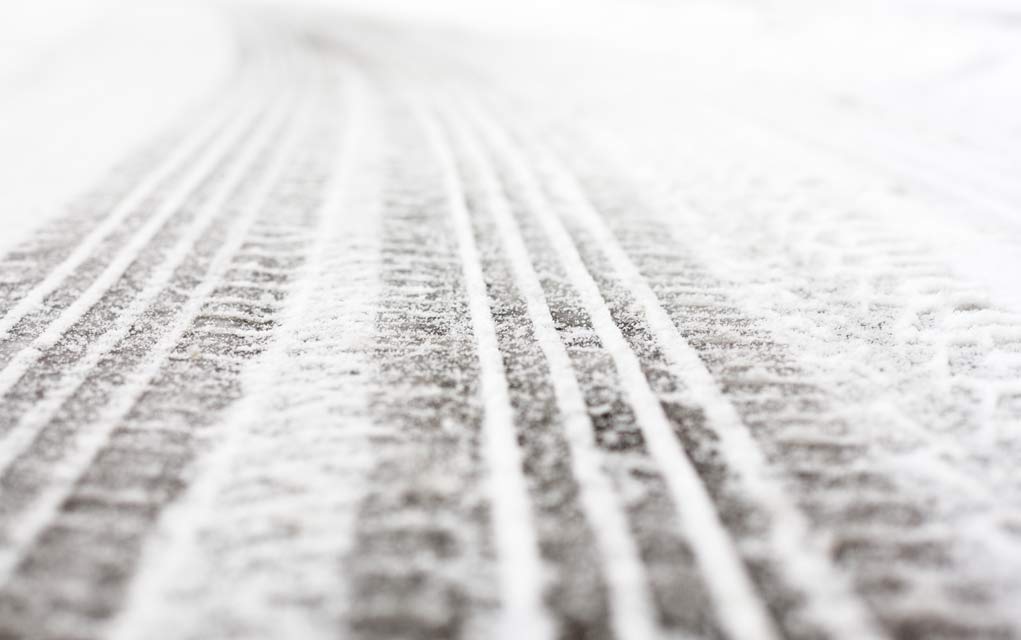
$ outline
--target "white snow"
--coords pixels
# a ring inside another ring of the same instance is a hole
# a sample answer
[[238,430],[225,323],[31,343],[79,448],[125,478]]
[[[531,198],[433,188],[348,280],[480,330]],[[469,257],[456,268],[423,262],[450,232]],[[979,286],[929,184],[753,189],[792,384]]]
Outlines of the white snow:
[[201,99],[226,78],[233,56],[230,33],[214,9],[191,3],[119,2],[115,0],[18,0],[0,5],[0,181],[0,214],[4,231],[0,234],[0,251],[5,251],[53,216],[59,215],[64,203],[96,182],[117,162],[154,136],[164,132],[187,111],[199,107]]
[[[1021,136],[1021,7],[1007,0],[526,1],[313,0],[227,3],[38,0],[0,3],[0,258],[30,239],[134,150],[169,133],[171,145],[150,172],[0,317],[0,340],[17,340],[25,319],[53,312],[0,366],[0,397],[12,391],[124,276],[222,158],[232,158],[212,194],[102,332],[39,398],[0,433],[0,472],[17,462],[92,370],[147,312],[259,158],[276,125],[288,122],[296,107],[245,54],[275,54],[276,20],[309,56],[269,61],[283,74],[349,52],[356,106],[299,284],[263,282],[264,302],[280,320],[267,351],[246,365],[243,396],[225,418],[181,503],[160,517],[113,631],[126,639],[142,628],[177,637],[165,623],[189,608],[188,594],[216,590],[203,614],[293,633],[321,634],[348,613],[346,600],[311,621],[300,603],[268,623],[280,589],[269,572],[232,595],[221,576],[185,575],[172,563],[203,564],[232,520],[216,512],[239,459],[273,460],[274,438],[303,420],[333,427],[338,402],[355,404],[349,475],[368,473],[373,459],[356,435],[371,432],[372,341],[380,235],[377,171],[356,149],[386,144],[387,103],[412,102],[440,173],[480,369],[481,458],[498,589],[500,637],[552,638],[557,622],[518,438],[492,304],[472,223],[476,212],[458,173],[455,146],[473,159],[517,289],[553,378],[582,511],[593,528],[613,626],[620,637],[654,638],[660,631],[656,602],[620,496],[612,484],[563,341],[578,338],[558,329],[487,147],[504,158],[577,295],[615,369],[649,450],[649,467],[662,475],[721,629],[736,638],[781,638],[785,632],[747,559],[756,552],[779,560],[783,583],[799,590],[806,619],[838,638],[882,637],[884,619],[910,619],[914,610],[950,611],[977,626],[989,610],[1021,629],[1009,600],[1021,596],[1021,544],[1016,539],[1021,490]],[[92,429],[21,518],[0,532],[0,589],[166,360],[216,287],[250,284],[227,273],[272,184],[260,186],[165,334],[82,429]],[[614,316],[614,296],[585,263],[574,228],[591,236],[613,280],[625,287],[678,388],[674,400],[700,412],[738,491],[772,517],[768,539],[741,543],[682,443],[641,358]],[[928,543],[969,561],[943,575],[917,571],[916,592],[890,604],[872,592],[878,570],[835,559],[842,542],[881,538],[874,524],[838,520],[859,503],[872,508],[888,497],[894,508],[924,506],[931,520],[887,533],[897,544]],[[302,500],[331,507],[305,539],[332,562],[355,545],[355,503],[369,490],[357,479],[333,496],[334,469],[311,470]],[[797,476],[834,471],[777,451],[813,447],[864,452],[837,472],[862,471],[890,482],[890,489],[815,487],[800,494]],[[64,306],[50,300],[165,178],[182,176],[132,235]],[[785,351],[772,362],[767,348],[722,366],[679,325],[698,309],[715,310],[719,345],[765,334]],[[676,311],[654,285],[641,259],[697,263],[704,271]],[[673,241],[670,256],[644,256],[621,240],[619,222],[640,209]],[[347,594],[340,571],[328,563],[293,580],[308,596]],[[950,579],[988,586],[993,595],[970,610],[955,599]],[[817,393],[798,406],[777,367],[796,361],[794,378]],[[349,398],[315,375],[319,360],[331,377],[355,370]],[[368,261],[362,276],[331,273],[350,255]],[[295,452],[314,451],[318,430],[296,433]],[[338,349],[302,350],[308,335],[321,340],[334,333]],[[263,316],[231,309],[208,317],[252,323]],[[256,247],[251,272],[273,278],[288,268],[259,266]],[[254,339],[256,332],[220,328],[225,338]],[[238,33],[262,23],[267,33],[244,40]],[[403,290],[428,295],[435,284],[424,281]],[[430,322],[430,314],[407,308],[407,319]],[[727,386],[754,386],[750,400]],[[749,427],[756,416],[776,431]]]

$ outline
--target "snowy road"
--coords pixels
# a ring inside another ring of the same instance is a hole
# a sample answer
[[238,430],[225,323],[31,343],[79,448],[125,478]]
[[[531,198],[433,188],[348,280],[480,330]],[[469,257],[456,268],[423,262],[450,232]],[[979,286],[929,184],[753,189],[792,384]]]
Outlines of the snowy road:
[[77,15],[49,0],[49,12],[5,21],[0,72],[0,607],[0,639],[710,639],[1021,638],[1021,12],[1005,1],[585,3],[551,12],[537,6],[371,3],[348,6],[110,6]]

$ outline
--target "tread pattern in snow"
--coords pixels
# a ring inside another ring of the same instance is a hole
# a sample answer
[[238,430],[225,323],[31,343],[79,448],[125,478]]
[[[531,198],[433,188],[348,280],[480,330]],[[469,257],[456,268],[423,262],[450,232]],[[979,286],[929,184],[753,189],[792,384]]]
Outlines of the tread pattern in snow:
[[[233,77],[199,110],[137,152],[53,222],[0,259],[0,638],[361,638],[650,638],[1009,638],[1021,636],[1021,533],[1018,419],[1021,415],[1021,320],[957,277],[920,243],[891,229],[877,212],[826,207],[875,182],[867,168],[825,172],[840,160],[764,126],[748,144],[779,152],[776,164],[757,167],[724,115],[698,112],[677,125],[688,141],[652,158],[685,166],[665,185],[610,151],[609,138],[584,118],[557,125],[556,133],[463,67],[439,55],[421,55],[399,29],[256,12],[235,22],[239,52]],[[714,231],[746,219],[762,223],[721,239]],[[805,208],[772,196],[800,185]],[[722,185],[738,177],[746,183],[740,195]]]

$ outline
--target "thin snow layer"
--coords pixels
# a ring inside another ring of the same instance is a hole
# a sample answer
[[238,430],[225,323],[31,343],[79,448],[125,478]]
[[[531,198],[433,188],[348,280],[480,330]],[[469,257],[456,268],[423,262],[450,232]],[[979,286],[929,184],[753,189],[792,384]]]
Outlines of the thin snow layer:
[[1021,638],[1021,186],[1020,13],[1007,0],[564,3],[359,1],[205,5],[47,1],[0,8],[0,637],[51,639],[526,638],[530,639]]

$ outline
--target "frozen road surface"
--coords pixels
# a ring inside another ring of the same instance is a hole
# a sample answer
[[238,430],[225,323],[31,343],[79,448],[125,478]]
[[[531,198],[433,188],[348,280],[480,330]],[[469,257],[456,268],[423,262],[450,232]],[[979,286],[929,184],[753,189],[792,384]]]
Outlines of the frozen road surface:
[[1021,9],[1009,0],[568,1],[552,3],[357,0],[280,5],[41,0],[0,7],[0,640],[716,640],[1012,639],[1021,635]]

